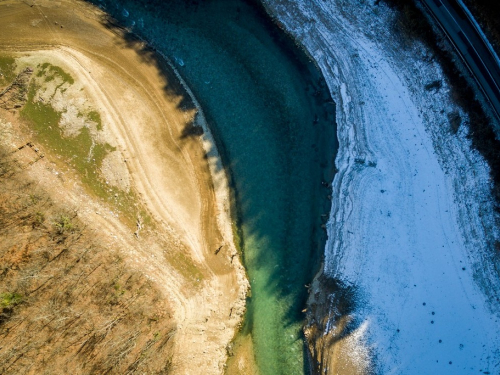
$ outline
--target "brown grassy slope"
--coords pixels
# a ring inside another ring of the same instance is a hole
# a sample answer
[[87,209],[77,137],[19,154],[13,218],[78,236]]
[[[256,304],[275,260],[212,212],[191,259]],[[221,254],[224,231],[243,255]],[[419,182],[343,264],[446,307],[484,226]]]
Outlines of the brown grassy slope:
[[174,333],[163,297],[143,275],[127,267],[114,249],[106,249],[99,245],[99,234],[90,230],[79,220],[77,212],[67,212],[50,198],[48,194],[27,178],[27,174],[12,161],[11,153],[1,149],[0,157],[0,374],[103,374],[166,373],[169,365],[170,339]]

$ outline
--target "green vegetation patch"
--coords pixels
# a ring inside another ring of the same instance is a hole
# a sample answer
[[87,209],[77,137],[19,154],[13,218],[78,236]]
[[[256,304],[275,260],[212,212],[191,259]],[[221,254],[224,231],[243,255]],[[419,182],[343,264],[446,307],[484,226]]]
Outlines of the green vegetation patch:
[[96,128],[99,132],[100,131],[103,129],[102,124],[102,122],[100,114],[97,111],[93,110],[95,111],[90,111],[87,116],[88,119],[96,123]]
[[84,182],[89,185],[96,194],[102,197],[107,196],[107,189],[103,186],[105,185],[99,176],[98,172],[103,160],[109,152],[114,151],[115,148],[106,143],[104,144],[96,143],[93,139],[88,128],[84,127],[76,137],[63,137],[62,131],[59,125],[61,117],[61,113],[56,111],[50,104],[33,101],[37,89],[36,85],[32,83],[29,88],[28,101],[20,114],[31,123],[36,133],[38,138],[43,144],[68,160],[75,169],[82,174]]
[[74,80],[72,76],[66,72],[62,68],[53,65],[49,63],[45,63],[38,67],[40,69],[37,74],[37,77],[41,77],[45,76],[45,82],[49,82],[53,80],[57,77],[61,78],[63,83],[69,83],[70,85],[74,84]]
[[16,77],[15,71],[16,65],[14,58],[8,56],[4,56],[0,55],[0,87],[5,86],[11,83]]
[[34,98],[38,87],[32,83],[29,88],[28,101],[20,113],[25,119],[29,121],[36,133],[36,136],[40,142],[68,161],[70,165],[78,171],[82,177],[82,181],[89,187],[93,193],[102,198],[107,198],[112,194],[118,194],[118,191],[113,191],[100,176],[99,172],[102,162],[108,153],[117,150],[107,143],[103,144],[94,142],[89,129],[85,127],[81,129],[79,134],[74,137],[63,137],[63,133],[59,125],[61,117],[61,113],[56,111],[50,104],[39,102],[34,102]]
[[22,302],[23,298],[21,294],[9,292],[4,292],[6,293],[0,293],[0,306],[3,308],[11,308],[18,304]]
[[75,230],[75,227],[71,220],[68,216],[61,215],[54,223],[54,225],[58,233],[59,234],[63,234],[67,232]]
[[194,264],[193,260],[184,253],[181,248],[176,251],[168,254],[167,258],[172,265],[180,272],[183,277],[191,283],[192,286],[196,287],[202,282],[204,278],[203,274],[199,268]]
[[[35,132],[38,141],[59,155],[66,161],[80,174],[82,181],[89,189],[95,195],[114,205],[124,216],[132,227],[134,227],[138,216],[143,216],[146,225],[151,223],[150,217],[145,212],[141,212],[137,202],[137,196],[132,192],[125,192],[118,188],[108,185],[99,172],[105,157],[117,149],[106,143],[97,143],[93,138],[89,128],[83,127],[78,135],[73,137],[64,137],[63,132],[59,125],[61,118],[61,112],[56,111],[49,103],[34,100],[37,91],[41,87],[32,81],[28,91],[28,100],[21,112],[21,116],[28,121]],[[64,83],[74,84],[73,78],[59,67],[45,63],[38,66],[37,77],[53,77],[49,80],[45,78],[45,82],[52,80],[57,76],[65,82],[56,88],[57,91]],[[96,130],[102,130],[102,122],[100,114],[96,111],[90,111],[86,116],[90,120],[96,123]]]

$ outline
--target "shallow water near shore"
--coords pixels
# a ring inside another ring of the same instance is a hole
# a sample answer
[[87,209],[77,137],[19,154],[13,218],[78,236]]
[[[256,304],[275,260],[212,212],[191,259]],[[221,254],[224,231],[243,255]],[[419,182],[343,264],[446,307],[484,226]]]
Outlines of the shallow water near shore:
[[218,147],[231,180],[235,203],[234,212],[238,224],[241,247],[252,290],[242,335],[251,335],[256,363],[261,374],[301,374],[306,372],[302,328],[307,291],[306,287],[318,269],[326,237],[321,227],[323,214],[328,214],[330,207],[328,184],[333,176],[336,147],[336,131],[334,121],[334,107],[323,79],[304,53],[275,26],[258,4],[242,0],[178,1],[158,1],[121,1],[95,2],[106,5],[107,11],[150,43],[172,61],[199,101],[217,141]]

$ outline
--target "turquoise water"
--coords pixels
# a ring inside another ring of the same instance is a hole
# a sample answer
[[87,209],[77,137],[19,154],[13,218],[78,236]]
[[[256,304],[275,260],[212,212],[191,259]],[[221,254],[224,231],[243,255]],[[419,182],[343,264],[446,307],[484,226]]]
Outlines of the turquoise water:
[[304,346],[301,330],[304,316],[302,312],[307,294],[305,286],[318,268],[325,239],[320,215],[329,212],[328,190],[321,183],[332,179],[335,148],[334,108],[320,75],[304,54],[274,26],[260,8],[253,3],[240,0],[172,1],[124,1],[107,3],[107,9],[121,22],[152,43],[156,48],[173,61],[199,101],[214,133],[226,167],[231,176],[232,188],[236,203],[235,210],[242,240],[241,247],[252,289],[244,330],[252,334],[257,364],[262,374],[301,374],[305,372]]

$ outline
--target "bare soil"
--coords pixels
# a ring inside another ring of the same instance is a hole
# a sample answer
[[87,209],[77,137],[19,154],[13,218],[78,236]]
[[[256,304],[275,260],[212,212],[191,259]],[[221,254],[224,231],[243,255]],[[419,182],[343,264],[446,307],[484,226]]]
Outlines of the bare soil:
[[[197,111],[196,106],[165,62],[142,42],[125,40],[126,31],[104,28],[103,12],[87,3],[67,0],[25,2],[5,1],[0,4],[0,69],[2,73],[0,93],[13,82],[8,80],[29,68],[34,70],[24,89],[3,101],[16,105],[5,105],[0,111],[0,124],[2,155],[0,161],[0,252],[2,259],[0,282],[3,312],[0,324],[2,373],[152,373],[205,374],[222,373],[227,359],[226,350],[242,320],[248,285],[232,239],[226,177],[213,166],[219,163],[209,134],[199,132],[186,138],[186,129],[192,127]],[[44,108],[57,120],[55,125],[36,117]],[[14,60],[13,72],[2,62]]]

